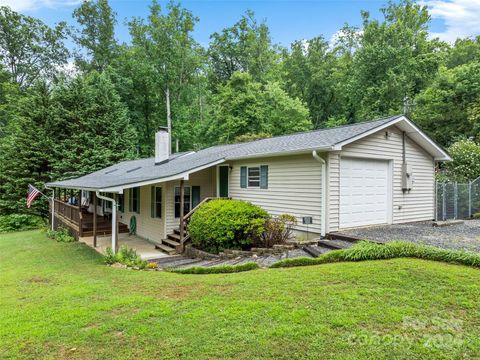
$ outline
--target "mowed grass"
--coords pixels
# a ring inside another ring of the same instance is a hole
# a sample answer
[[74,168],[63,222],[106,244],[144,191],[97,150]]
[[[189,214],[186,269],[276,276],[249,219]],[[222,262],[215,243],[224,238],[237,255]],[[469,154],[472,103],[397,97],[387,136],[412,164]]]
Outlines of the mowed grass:
[[262,358],[288,359],[301,358],[406,358],[476,358],[480,356],[480,270],[463,266],[411,259],[341,263],[283,269],[264,269],[232,274],[194,275],[114,269],[103,265],[100,256],[84,245],[56,243],[38,231],[0,235],[0,358],[59,358],[63,359],[154,358],[208,359],[227,358],[249,359]]

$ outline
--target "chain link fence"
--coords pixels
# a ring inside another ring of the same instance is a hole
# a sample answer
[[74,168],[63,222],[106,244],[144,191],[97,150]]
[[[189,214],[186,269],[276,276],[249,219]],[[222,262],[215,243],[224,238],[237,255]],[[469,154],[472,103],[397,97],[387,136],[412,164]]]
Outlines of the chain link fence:
[[436,220],[465,219],[469,218],[474,214],[480,212],[480,177],[469,183],[448,182],[444,183],[438,182],[436,184]]

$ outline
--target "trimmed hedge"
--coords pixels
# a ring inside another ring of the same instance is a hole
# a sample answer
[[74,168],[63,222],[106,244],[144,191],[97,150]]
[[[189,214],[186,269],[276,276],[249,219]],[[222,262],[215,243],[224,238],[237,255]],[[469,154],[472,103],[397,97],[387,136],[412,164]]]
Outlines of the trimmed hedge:
[[417,244],[401,241],[390,242],[385,244],[378,244],[366,241],[362,241],[348,249],[337,250],[325,253],[317,258],[306,258],[286,259],[273,264],[270,268],[276,268],[302,266],[314,265],[346,261],[357,261],[374,260],[398,258],[403,258],[407,257],[465,265],[475,267],[480,267],[480,254],[464,251],[443,249],[431,246]]
[[197,248],[213,253],[217,253],[225,249],[231,249],[242,250],[250,248],[252,244],[256,243],[264,231],[266,222],[268,218],[268,213],[263,209],[248,202],[239,200],[216,199],[206,203],[199,207],[193,215],[189,224],[188,229],[192,239],[192,245]]
[[194,267],[183,269],[167,269],[167,271],[175,273],[184,274],[209,274],[230,273],[234,273],[247,271],[254,270],[259,268],[258,264],[254,262],[244,263],[246,264],[234,265],[230,265],[207,267]]

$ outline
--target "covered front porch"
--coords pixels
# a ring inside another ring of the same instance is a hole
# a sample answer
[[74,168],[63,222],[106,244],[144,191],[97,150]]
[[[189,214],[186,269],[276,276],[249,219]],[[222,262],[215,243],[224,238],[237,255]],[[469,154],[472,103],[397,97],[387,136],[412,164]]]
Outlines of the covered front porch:
[[[135,235],[130,235],[127,233],[122,233],[118,235],[118,247],[125,245],[129,248],[134,249],[143,260],[150,260],[162,258],[170,256],[157,249],[153,243],[146,240]],[[94,246],[94,240],[93,236],[88,236],[80,237],[79,241],[93,248],[98,252],[104,255],[107,248],[111,248],[112,241],[111,234],[106,236],[97,236],[96,246]]]

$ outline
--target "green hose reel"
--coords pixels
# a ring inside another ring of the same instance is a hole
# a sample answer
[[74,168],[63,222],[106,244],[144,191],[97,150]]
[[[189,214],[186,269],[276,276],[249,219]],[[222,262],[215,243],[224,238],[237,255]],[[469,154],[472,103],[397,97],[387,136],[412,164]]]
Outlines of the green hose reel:
[[136,218],[135,216],[131,216],[130,221],[129,230],[129,234],[132,235],[136,235]]

